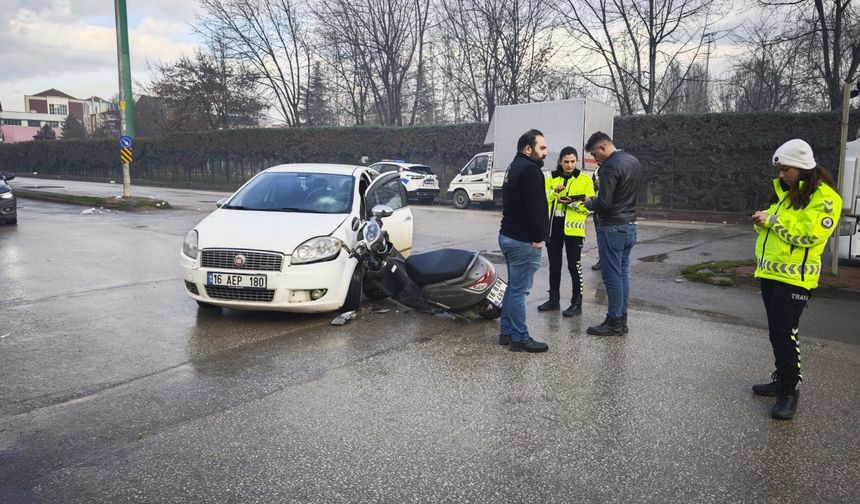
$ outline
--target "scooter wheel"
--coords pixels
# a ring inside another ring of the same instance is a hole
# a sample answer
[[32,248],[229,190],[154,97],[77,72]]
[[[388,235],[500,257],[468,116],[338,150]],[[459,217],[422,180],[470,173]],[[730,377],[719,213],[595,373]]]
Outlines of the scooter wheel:
[[484,318],[490,320],[498,319],[501,314],[501,310],[490,303],[488,301],[479,311],[479,315]]
[[363,292],[365,297],[369,300],[376,301],[384,299],[388,297],[383,291],[377,288],[371,286],[366,283],[363,288]]

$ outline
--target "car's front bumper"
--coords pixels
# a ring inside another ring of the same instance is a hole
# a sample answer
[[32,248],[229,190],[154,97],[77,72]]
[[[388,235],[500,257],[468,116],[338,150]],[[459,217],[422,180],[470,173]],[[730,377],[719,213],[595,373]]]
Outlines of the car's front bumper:
[[[281,271],[263,271],[200,267],[199,260],[189,258],[180,252],[182,277],[185,283],[186,294],[198,301],[224,307],[243,310],[264,310],[298,312],[318,312],[335,311],[343,306],[349,287],[356,260],[349,258],[349,254],[343,249],[335,260],[318,263],[295,265],[289,265],[289,257],[285,258]],[[206,285],[209,271],[248,275],[267,275],[267,289],[247,289],[223,287],[214,288]],[[325,289],[326,293],[317,300],[312,300],[309,293],[316,289]]]
[[16,219],[17,217],[17,199],[14,195],[12,198],[0,198],[0,220],[4,221]]
[[436,197],[441,191],[437,188],[421,188],[411,191],[407,191],[407,196],[411,198],[423,198]]

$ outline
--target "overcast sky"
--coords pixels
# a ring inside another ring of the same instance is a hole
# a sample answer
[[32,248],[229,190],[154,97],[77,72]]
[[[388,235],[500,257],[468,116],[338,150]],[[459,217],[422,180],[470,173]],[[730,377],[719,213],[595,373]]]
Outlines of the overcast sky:
[[[0,0],[0,101],[5,111],[24,111],[23,96],[55,88],[81,100],[95,95],[107,99],[118,93],[118,79],[114,0]],[[198,41],[191,28],[197,6],[196,0],[127,0],[132,76],[135,81],[147,83],[152,75],[147,64],[172,62],[184,54],[192,55]],[[713,75],[718,75],[737,49],[720,42],[712,55],[710,68]],[[738,22],[750,12],[736,8],[728,18],[720,21],[718,25]]]
[[[55,88],[77,98],[84,99],[94,95],[107,99],[118,93],[117,49],[113,0],[0,0],[0,100],[5,111],[24,111],[23,96]],[[191,55],[197,43],[188,24],[193,21],[196,4],[195,0],[127,0],[132,76],[135,80],[147,82],[151,75],[146,63],[174,61],[183,54]]]

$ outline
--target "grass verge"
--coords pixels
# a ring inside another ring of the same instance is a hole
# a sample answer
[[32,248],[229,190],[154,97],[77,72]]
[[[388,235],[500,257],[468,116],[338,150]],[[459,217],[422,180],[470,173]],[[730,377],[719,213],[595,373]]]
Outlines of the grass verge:
[[713,261],[691,265],[683,269],[682,274],[685,278],[691,281],[716,285],[727,286],[731,286],[735,285],[734,277],[739,276],[750,276],[738,270],[750,267],[755,267],[756,263],[753,259],[739,260]]
[[102,197],[89,196],[65,194],[48,192],[16,189],[15,192],[16,197],[89,206],[118,209],[131,210],[146,209],[150,208],[157,209],[171,209],[170,203],[157,199],[136,197],[124,198],[110,197],[106,198]]

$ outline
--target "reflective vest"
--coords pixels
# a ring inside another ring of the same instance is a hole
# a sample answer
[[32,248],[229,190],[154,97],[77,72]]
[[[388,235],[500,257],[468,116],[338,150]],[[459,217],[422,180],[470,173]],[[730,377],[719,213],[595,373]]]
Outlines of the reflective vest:
[[[583,195],[587,198],[595,195],[594,187],[592,179],[577,169],[574,175],[568,178],[566,185],[564,177],[548,177],[545,184],[549,211],[549,218],[552,219],[556,216],[564,216],[564,235],[585,237],[585,221],[589,211],[583,206],[581,201],[575,201],[568,205],[558,202],[558,198],[562,196],[578,196]],[[555,192],[555,187],[559,185],[565,185],[565,189],[560,192]]]
[[774,187],[779,200],[767,209],[768,221],[762,226],[754,225],[758,234],[755,251],[757,260],[756,278],[767,278],[811,290],[817,287],[821,269],[821,255],[832,232],[837,229],[842,209],[842,200],[835,190],[825,183],[821,183],[818,188],[811,196],[809,204],[805,208],[797,209],[791,208],[788,192],[782,188],[779,179],[774,179]]

